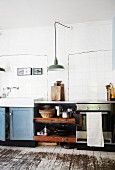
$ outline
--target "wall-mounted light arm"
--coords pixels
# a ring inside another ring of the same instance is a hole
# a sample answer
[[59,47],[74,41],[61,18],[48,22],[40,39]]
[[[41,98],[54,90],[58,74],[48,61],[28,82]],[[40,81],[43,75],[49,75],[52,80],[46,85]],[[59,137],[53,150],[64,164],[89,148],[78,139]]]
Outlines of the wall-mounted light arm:
[[5,73],[5,69],[0,67],[0,71],[4,71]]
[[[57,57],[57,40],[56,42],[57,38],[56,27],[56,24],[58,24],[62,26],[68,28],[72,28],[70,27],[65,25],[58,22],[56,22],[54,23],[55,35],[55,60],[58,62]],[[57,63],[57,64],[58,64],[58,63]]]
[[70,27],[65,25],[58,22],[56,22],[54,23],[55,35],[55,56],[54,65],[50,65],[48,68],[48,71],[59,71],[64,70],[64,66],[58,64],[57,55],[57,38],[56,25],[58,24],[62,26],[68,28],[72,28]]

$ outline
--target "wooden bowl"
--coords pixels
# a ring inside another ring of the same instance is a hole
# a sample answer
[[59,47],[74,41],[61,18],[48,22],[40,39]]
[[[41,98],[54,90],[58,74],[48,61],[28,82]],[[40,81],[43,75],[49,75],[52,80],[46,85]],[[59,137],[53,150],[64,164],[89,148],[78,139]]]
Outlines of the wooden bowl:
[[43,118],[52,118],[53,117],[55,113],[55,109],[46,109],[42,110],[39,110],[39,112]]

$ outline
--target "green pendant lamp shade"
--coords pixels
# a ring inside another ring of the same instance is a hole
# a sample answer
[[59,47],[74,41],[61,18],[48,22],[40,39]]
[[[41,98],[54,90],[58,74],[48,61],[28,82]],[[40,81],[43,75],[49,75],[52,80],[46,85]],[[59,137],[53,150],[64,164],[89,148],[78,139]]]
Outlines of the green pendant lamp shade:
[[49,66],[48,69],[50,71],[60,71],[64,70],[64,67],[63,66],[58,64],[58,62],[57,58],[55,58],[54,63],[54,64]]
[[5,69],[0,67],[0,71],[4,71],[5,73]]
[[65,27],[70,28],[70,27],[64,25],[58,22],[56,22],[54,23],[55,35],[55,57],[54,64],[49,66],[48,69],[48,71],[63,71],[64,70],[64,66],[58,64],[58,62],[56,54],[56,49],[57,51],[56,46],[56,24],[58,24]]

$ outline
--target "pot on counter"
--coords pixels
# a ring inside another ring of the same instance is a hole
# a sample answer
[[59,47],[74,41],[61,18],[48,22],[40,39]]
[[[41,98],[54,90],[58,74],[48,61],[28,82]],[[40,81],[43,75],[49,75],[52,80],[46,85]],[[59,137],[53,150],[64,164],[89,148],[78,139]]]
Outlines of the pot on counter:
[[62,114],[62,118],[69,118],[69,113],[67,111],[63,111]]

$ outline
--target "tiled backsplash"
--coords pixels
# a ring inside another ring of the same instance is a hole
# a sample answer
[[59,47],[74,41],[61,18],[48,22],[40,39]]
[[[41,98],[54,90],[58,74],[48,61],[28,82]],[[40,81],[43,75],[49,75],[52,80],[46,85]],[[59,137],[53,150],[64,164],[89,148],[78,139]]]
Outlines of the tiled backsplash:
[[104,50],[100,51],[88,52],[87,53],[72,55],[74,56],[70,56],[69,61],[70,61],[69,66],[69,100],[95,100],[99,99],[98,100],[106,99],[106,90],[105,85],[108,84],[110,83],[108,82],[113,82],[112,73],[112,56],[111,51],[102,51]]

